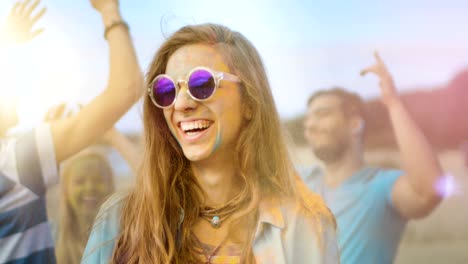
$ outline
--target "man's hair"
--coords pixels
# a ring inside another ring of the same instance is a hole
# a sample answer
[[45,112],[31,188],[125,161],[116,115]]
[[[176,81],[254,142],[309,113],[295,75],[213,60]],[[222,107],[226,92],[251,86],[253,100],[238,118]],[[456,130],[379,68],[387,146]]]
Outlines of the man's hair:
[[319,90],[310,96],[307,102],[308,107],[314,100],[323,95],[333,95],[338,97],[341,101],[340,105],[343,113],[347,116],[357,116],[361,117],[365,122],[366,118],[366,114],[363,100],[361,98],[358,94],[346,91],[345,89],[341,87],[336,86],[328,89]]

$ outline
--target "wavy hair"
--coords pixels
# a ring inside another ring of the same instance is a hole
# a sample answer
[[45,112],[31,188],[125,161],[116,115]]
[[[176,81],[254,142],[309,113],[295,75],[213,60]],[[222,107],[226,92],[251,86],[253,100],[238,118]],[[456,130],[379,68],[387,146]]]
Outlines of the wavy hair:
[[[235,149],[237,156],[239,173],[244,186],[239,196],[238,202],[243,204],[242,209],[234,215],[232,219],[250,219],[245,238],[243,248],[242,263],[254,262],[252,248],[260,199],[272,198],[296,197],[295,172],[284,141],[281,126],[263,63],[259,54],[251,42],[241,34],[221,25],[211,24],[184,26],[168,38],[158,50],[151,64],[147,77],[149,82],[159,74],[165,73],[168,60],[175,51],[186,45],[199,44],[211,46],[217,49],[232,72],[241,79],[241,96],[242,110],[246,112]],[[135,189],[131,191],[122,209],[121,232],[117,239],[112,258],[112,263],[194,263],[200,261],[194,248],[195,244],[191,231],[199,215],[199,209],[203,201],[201,189],[191,169],[189,160],[185,157],[181,148],[171,133],[163,115],[163,111],[153,105],[150,98],[146,95],[143,105],[145,152],[142,167],[137,177]],[[182,209],[185,217],[182,223],[178,222]]]

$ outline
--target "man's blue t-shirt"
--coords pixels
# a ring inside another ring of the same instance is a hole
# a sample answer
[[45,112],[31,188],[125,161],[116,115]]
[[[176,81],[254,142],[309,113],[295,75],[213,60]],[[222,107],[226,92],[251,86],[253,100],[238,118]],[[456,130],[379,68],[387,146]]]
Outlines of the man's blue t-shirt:
[[395,182],[402,172],[397,170],[380,169],[375,167],[366,167],[353,175],[338,187],[330,188],[325,185],[324,176],[322,170],[318,168],[304,169],[300,170],[300,175],[308,187],[313,191],[321,195],[335,216],[338,224],[337,234],[342,264],[352,263],[367,264],[379,263],[380,264],[393,263],[403,231],[406,225],[406,220],[400,216],[393,206],[391,196],[391,192]]

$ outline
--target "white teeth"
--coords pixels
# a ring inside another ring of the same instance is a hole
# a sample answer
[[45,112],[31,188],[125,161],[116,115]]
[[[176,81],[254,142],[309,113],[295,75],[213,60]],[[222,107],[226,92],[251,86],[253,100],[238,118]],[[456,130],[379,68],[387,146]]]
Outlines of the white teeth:
[[204,120],[196,120],[198,121],[182,122],[180,124],[181,129],[185,132],[196,129],[205,129],[209,127],[211,123],[210,121]]

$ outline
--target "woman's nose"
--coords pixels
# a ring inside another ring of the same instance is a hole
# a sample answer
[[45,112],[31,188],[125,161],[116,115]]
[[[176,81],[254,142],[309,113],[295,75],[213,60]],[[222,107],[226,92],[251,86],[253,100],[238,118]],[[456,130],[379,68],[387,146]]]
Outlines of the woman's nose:
[[185,112],[190,111],[196,108],[198,104],[198,102],[193,99],[190,95],[188,89],[187,83],[188,82],[179,80],[177,83],[179,90],[177,94],[175,103],[174,108],[177,111]]

